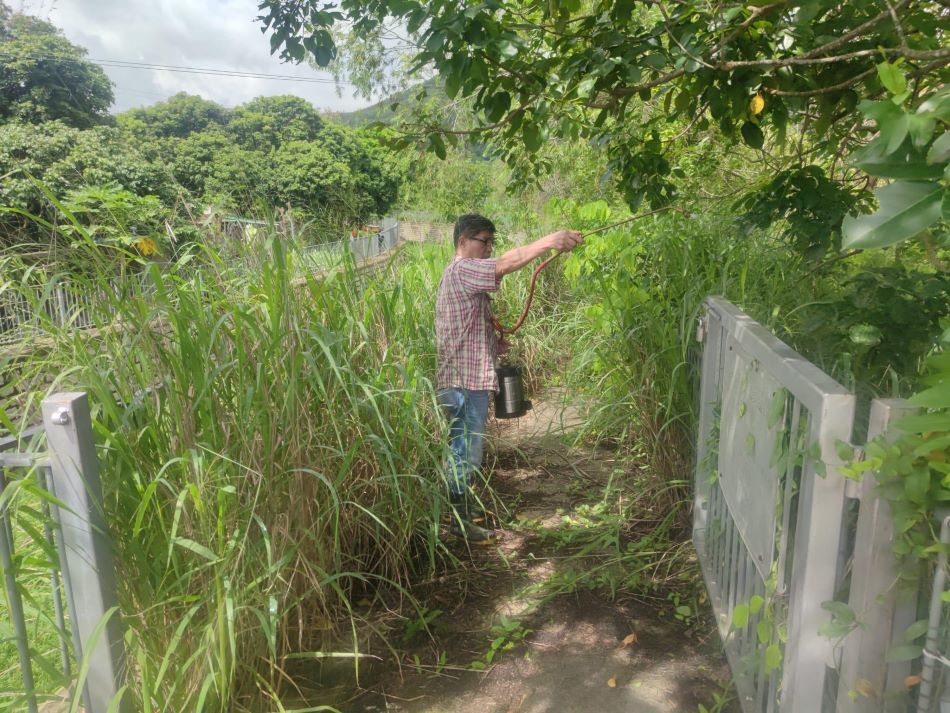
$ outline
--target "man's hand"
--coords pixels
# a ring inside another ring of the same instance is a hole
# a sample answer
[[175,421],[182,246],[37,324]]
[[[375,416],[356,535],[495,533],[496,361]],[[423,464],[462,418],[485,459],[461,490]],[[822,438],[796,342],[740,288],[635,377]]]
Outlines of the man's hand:
[[571,251],[576,247],[583,243],[583,238],[580,232],[569,230],[560,230],[546,236],[544,240],[548,242],[550,248],[563,252]]
[[584,242],[582,234],[576,231],[566,230],[560,230],[536,240],[530,244],[511,249],[505,253],[496,260],[496,275],[500,277],[520,269],[535,259],[543,256],[552,249],[562,252],[570,251]]

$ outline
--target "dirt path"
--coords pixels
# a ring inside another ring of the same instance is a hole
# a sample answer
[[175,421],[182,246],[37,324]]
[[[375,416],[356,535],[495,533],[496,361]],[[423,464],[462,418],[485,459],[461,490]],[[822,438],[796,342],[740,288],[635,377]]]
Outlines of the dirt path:
[[572,447],[565,434],[578,424],[578,415],[560,405],[551,395],[523,420],[491,424],[495,460],[491,483],[512,514],[503,519],[500,541],[493,547],[457,551],[466,566],[430,585],[421,593],[429,608],[422,614],[431,635],[426,634],[421,620],[404,626],[400,668],[383,663],[365,669],[355,696],[350,680],[345,700],[333,703],[343,712],[397,711],[401,713],[488,713],[597,712],[650,713],[698,710],[700,703],[714,711],[737,711],[733,703],[715,709],[716,695],[728,694],[729,673],[708,613],[677,618],[676,604],[661,596],[633,595],[611,581],[609,556],[578,556],[572,537],[584,538],[597,523],[597,498],[619,470],[610,453]]

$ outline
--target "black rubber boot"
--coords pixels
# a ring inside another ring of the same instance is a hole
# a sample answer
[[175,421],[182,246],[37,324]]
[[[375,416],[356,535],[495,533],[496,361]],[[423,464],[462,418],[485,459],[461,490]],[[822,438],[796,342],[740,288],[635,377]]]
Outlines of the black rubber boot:
[[473,523],[472,522],[457,515],[453,515],[450,527],[450,532],[455,536],[463,540],[470,545],[488,545],[496,542],[496,536],[494,531],[482,527]]
[[451,508],[448,514],[453,518],[453,513],[457,513],[463,519],[475,524],[484,524],[486,517],[485,513],[472,494],[461,494],[463,495],[450,494],[450,502]]
[[490,544],[495,541],[495,532],[476,523],[485,523],[485,513],[477,504],[472,494],[456,494],[450,493],[450,508],[447,514],[449,518],[450,532],[455,536],[466,541],[469,545],[481,545]]

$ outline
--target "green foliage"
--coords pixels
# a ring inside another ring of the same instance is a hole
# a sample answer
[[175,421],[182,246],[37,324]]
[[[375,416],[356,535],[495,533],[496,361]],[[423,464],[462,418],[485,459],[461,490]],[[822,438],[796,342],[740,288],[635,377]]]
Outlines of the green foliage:
[[809,354],[852,388],[862,384],[874,384],[883,389],[892,375],[904,379],[907,386],[914,381],[923,360],[936,344],[944,322],[950,315],[950,277],[943,273],[915,269],[902,262],[884,266],[868,266],[839,278],[836,293],[833,297],[803,310],[807,320],[799,340]]
[[[54,195],[65,196],[69,191],[80,190],[89,186],[114,184],[138,196],[156,195],[168,204],[175,198],[179,189],[168,169],[158,161],[150,160],[129,143],[116,128],[108,127],[80,130],[68,127],[59,121],[33,125],[16,123],[0,124],[0,175],[7,176],[0,186],[0,205],[56,221],[56,212],[42,186]],[[0,244],[20,240],[17,234],[35,232],[36,226],[27,217],[7,212],[0,219],[0,223],[5,229]]]
[[[445,441],[429,376],[434,372],[431,324],[437,270],[413,259],[399,281],[392,272],[358,275],[351,265],[316,280],[294,245],[267,235],[234,256],[199,247],[179,262],[148,270],[149,285],[115,279],[111,267],[72,277],[78,291],[103,295],[90,314],[100,328],[92,350],[86,336],[43,322],[50,339],[21,369],[14,397],[2,396],[0,420],[7,429],[32,420],[49,377],[57,376],[56,388],[88,391],[99,449],[106,513],[121,571],[119,599],[129,633],[130,691],[136,710],[216,711],[274,708],[279,684],[294,659],[361,655],[353,603],[371,592],[399,592],[417,576],[430,576],[443,554],[437,538],[444,487],[438,477]],[[7,287],[33,302],[39,293],[15,282]],[[32,503],[6,491],[13,512]],[[91,267],[103,264],[97,249],[85,253]],[[425,626],[438,612],[419,610]],[[136,329],[110,329],[117,320]]]
[[843,225],[845,247],[864,248],[880,248],[923,235],[931,238],[938,234],[945,243],[950,215],[950,141],[947,130],[950,120],[950,87],[944,86],[917,99],[916,108],[908,106],[911,94],[907,89],[907,81],[899,62],[891,64],[885,62],[877,66],[882,82],[894,96],[887,100],[862,102],[859,107],[864,116],[876,123],[878,130],[876,138],[852,156],[852,162],[870,175],[895,180],[874,192],[879,206],[873,214],[846,218]]
[[70,192],[61,204],[63,209],[77,219],[78,225],[66,220],[59,226],[60,230],[80,243],[90,239],[97,245],[121,248],[123,252],[136,250],[147,255],[159,250],[159,246],[165,243],[163,219],[165,212],[160,200],[155,196],[138,196],[113,184],[104,186],[91,186]]
[[298,97],[288,95],[276,96],[258,97],[235,109],[228,125],[228,132],[242,148],[266,151],[270,148],[277,148],[286,143],[294,141],[312,141],[316,139],[324,123],[319,114],[309,102]]
[[[943,547],[936,539],[933,524],[934,513],[950,501],[950,351],[935,352],[928,360],[924,388],[910,399],[910,404],[920,409],[917,414],[900,418],[894,425],[899,436],[881,437],[867,444],[864,459],[852,463],[845,471],[853,477],[861,477],[873,473],[876,478],[878,493],[890,501],[895,533],[894,550],[902,559],[904,576],[908,582],[916,583],[922,562],[932,562]],[[942,344],[946,348],[946,333]]]
[[474,661],[469,665],[471,669],[480,671],[491,665],[497,655],[502,652],[511,650],[534,631],[526,627],[518,620],[509,618],[501,615],[499,622],[491,628],[492,639],[487,650],[481,658]]
[[191,134],[225,126],[231,117],[230,111],[214,102],[181,91],[166,100],[144,108],[131,109],[120,116],[127,122],[141,122],[151,134],[163,138],[173,137],[184,138]]
[[855,211],[864,197],[837,181],[831,180],[820,166],[810,165],[780,171],[765,187],[751,191],[738,202],[737,207],[743,211],[743,219],[756,228],[767,229],[778,222],[781,236],[802,253],[813,259],[819,258],[829,251],[837,252],[840,247],[842,221],[848,213]]
[[[409,1],[375,3],[344,2],[332,9],[316,1],[262,0],[260,21],[272,34],[272,49],[291,61],[309,55],[322,67],[339,55],[333,29],[346,23],[356,38],[370,38],[387,22],[405,26],[412,43],[407,52],[416,69],[437,71],[449,96],[471,102],[474,138],[489,141],[512,165],[528,164],[523,176],[545,167],[535,156],[553,138],[591,138],[607,148],[612,169],[631,207],[645,197],[657,205],[673,198],[670,167],[658,138],[666,126],[688,122],[701,132],[712,126],[730,141],[741,141],[756,150],[782,146],[789,132],[799,127],[815,140],[814,150],[829,157],[864,140],[855,107],[860,99],[874,97],[883,85],[903,90],[900,73],[888,70],[880,77],[875,64],[884,56],[893,64],[913,61],[914,91],[925,94],[940,84],[947,63],[942,26],[943,8],[934,0],[916,0],[901,5],[897,27],[886,9],[872,3],[849,3],[844,9],[834,0],[818,0],[800,6],[783,3],[712,5],[696,0],[663,6],[628,0],[600,0],[594,4],[502,1],[487,5]],[[437,155],[444,151],[443,142],[431,139],[446,126],[428,114],[404,128]],[[631,122],[640,102],[653,101],[648,118]]]
[[58,120],[76,128],[84,128],[104,123],[113,100],[112,86],[102,68],[84,60],[85,50],[70,43],[54,26],[37,18],[20,13],[10,13],[9,9],[0,2],[0,110],[0,121],[12,120],[35,123]]
[[401,178],[394,161],[373,133],[366,130],[356,131],[325,121],[308,101],[292,96],[259,97],[231,111],[198,97],[179,94],[166,102],[120,115],[119,122],[128,137],[148,146],[171,167],[176,179],[195,198],[251,214],[271,205],[289,204],[313,217],[332,212],[351,224],[386,212],[395,200]]

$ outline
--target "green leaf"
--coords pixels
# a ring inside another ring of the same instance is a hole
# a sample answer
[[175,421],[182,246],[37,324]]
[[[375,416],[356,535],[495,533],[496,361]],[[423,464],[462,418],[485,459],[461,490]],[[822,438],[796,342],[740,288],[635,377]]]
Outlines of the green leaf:
[[767,424],[770,429],[775,427],[784,416],[787,398],[787,393],[784,388],[780,388],[774,393],[769,405],[767,420]]
[[842,247],[867,249],[884,247],[914,237],[939,219],[941,212],[941,203],[944,189],[938,182],[897,181],[874,192],[879,204],[878,210],[870,215],[854,217],[846,216],[842,223]]
[[750,598],[749,605],[749,610],[750,614],[757,614],[761,609],[764,603],[764,598],[759,595],[755,595]]
[[511,40],[503,40],[498,43],[497,47],[500,54],[504,57],[509,59],[515,57],[518,53],[518,48]]
[[853,343],[864,346],[875,346],[881,343],[882,337],[881,331],[877,326],[867,324],[852,325],[849,329],[849,338]]
[[540,149],[542,141],[539,127],[531,121],[522,125],[522,134],[525,146],[529,152],[534,153]]
[[878,75],[882,83],[889,92],[894,95],[900,95],[907,91],[907,79],[897,63],[889,63],[885,61],[877,65]]
[[732,620],[732,627],[738,629],[743,629],[747,626],[750,612],[748,604],[740,604],[733,609]]
[[888,178],[915,180],[937,179],[941,177],[943,170],[943,166],[930,164],[913,146],[909,141],[896,151],[885,154],[886,144],[878,139],[865,147],[853,153],[850,161],[855,165],[871,175]]
[[447,75],[445,81],[445,90],[447,95],[450,99],[454,99],[456,97],[461,86],[462,77],[458,74],[453,72]]
[[918,645],[900,645],[902,646],[892,647],[887,652],[885,660],[889,663],[894,663],[911,661],[922,656],[922,647]]
[[579,98],[586,98],[593,94],[597,79],[596,77],[588,77],[579,83],[577,90],[577,94]]
[[491,122],[496,122],[501,120],[510,108],[511,104],[511,96],[506,92],[501,91],[494,93],[487,103],[486,118]]
[[745,143],[751,147],[757,149],[762,149],[764,142],[764,135],[762,131],[756,124],[749,122],[744,122],[741,128],[741,134]]
[[930,470],[926,467],[915,468],[915,469],[904,477],[904,488],[907,499],[912,503],[922,505],[925,503],[928,490],[930,486]]
[[428,138],[428,143],[429,147],[441,160],[445,160],[447,155],[444,141],[441,135],[437,134],[430,134]]
[[757,636],[759,643],[764,644],[771,640],[771,631],[770,620],[764,619],[758,623],[756,629]]
[[221,559],[215,553],[205,546],[190,539],[186,538],[176,537],[173,542],[179,546],[189,550],[203,557],[211,562],[216,562]]
[[926,633],[929,627],[929,623],[927,619],[921,619],[909,626],[904,633],[904,640],[907,642],[912,642]]
[[936,123],[935,119],[931,116],[915,114],[909,114],[908,119],[909,124],[908,129],[914,146],[921,149],[929,143],[932,137]]
[[773,643],[767,647],[765,657],[766,673],[770,672],[776,669],[781,665],[782,659],[782,654],[778,644]]
[[950,380],[936,384],[913,395],[910,399],[911,405],[926,408],[945,408],[950,402]]
[[854,622],[856,618],[854,611],[844,602],[834,601],[826,601],[821,604],[822,608],[830,612],[841,624],[850,624]]
[[903,142],[907,135],[909,127],[909,120],[907,114],[900,108],[888,101],[874,102],[864,100],[859,105],[859,110],[877,123],[880,134],[880,140],[883,144],[882,154],[887,154],[897,150]]
[[746,455],[753,456],[755,449],[755,439],[754,434],[750,433],[746,435],[745,446],[745,451]]
[[839,439],[837,439],[835,443],[835,448],[837,456],[843,461],[850,461],[854,456],[854,450],[851,445]]
[[926,159],[928,163],[934,164],[946,162],[950,159],[950,131],[946,131],[935,140],[928,151]]

